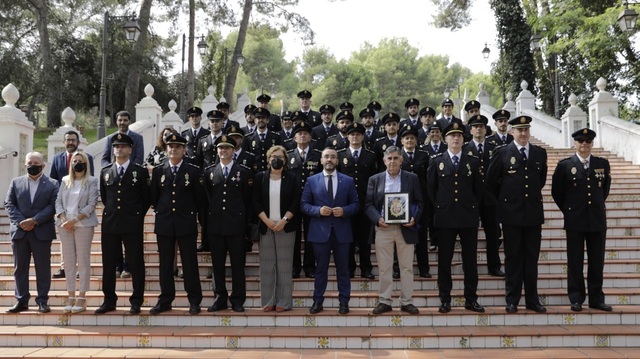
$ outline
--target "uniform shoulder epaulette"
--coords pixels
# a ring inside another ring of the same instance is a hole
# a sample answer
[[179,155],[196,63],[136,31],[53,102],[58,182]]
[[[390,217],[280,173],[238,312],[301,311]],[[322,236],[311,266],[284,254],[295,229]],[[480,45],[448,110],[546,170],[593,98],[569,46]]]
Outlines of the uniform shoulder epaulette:
[[213,163],[215,164],[212,164],[204,168],[205,171],[212,167],[216,166],[217,164],[218,163]]
[[495,150],[493,151],[496,151],[507,146],[509,144],[501,144],[503,145],[499,145],[493,149]]
[[321,154],[322,152],[322,150],[317,149],[313,149],[314,152],[317,152]]
[[181,135],[188,134],[189,130],[187,128],[185,131],[184,129],[181,133]]
[[563,162],[571,159],[573,157],[569,157],[561,159],[557,162],[561,163],[559,162]]
[[[141,168],[145,169],[147,168],[143,165],[138,163],[135,163],[133,164]],[[160,163],[162,164],[165,162]]]
[[186,163],[190,166],[191,166],[197,169],[200,169],[200,166],[197,165],[190,162]]
[[385,139],[387,137],[385,136],[381,137],[376,138],[375,142],[376,141],[377,142]]
[[103,170],[107,168],[112,166],[113,165],[113,161],[112,163],[110,163],[102,167],[102,171]]
[[468,155],[467,153],[468,157],[474,158],[479,160],[479,157],[476,155],[472,153],[468,153]]
[[243,164],[239,164],[239,166],[248,170],[251,171],[251,168]]
[[294,148],[289,150],[285,151],[288,153],[293,153],[293,151],[294,151],[298,148]]
[[419,148],[418,147],[417,152],[425,153],[428,154],[428,151],[425,150],[421,148]]
[[485,140],[489,143],[493,145],[497,145],[497,143],[494,139],[490,139],[488,136]]
[[443,153],[439,153],[432,155],[431,158],[433,159],[443,155]]
[[339,152],[337,153],[344,152],[348,149],[346,148],[342,148],[336,151]]
[[368,148],[365,148],[364,151],[367,152],[368,152],[375,155],[375,152],[372,150]]

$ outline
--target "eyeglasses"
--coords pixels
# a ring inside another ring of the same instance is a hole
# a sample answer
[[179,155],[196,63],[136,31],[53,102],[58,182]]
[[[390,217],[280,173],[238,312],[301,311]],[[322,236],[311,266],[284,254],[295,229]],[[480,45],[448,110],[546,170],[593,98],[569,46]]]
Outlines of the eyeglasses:
[[270,155],[270,159],[280,159],[284,160],[286,158],[283,156],[272,155],[271,157]]
[[578,141],[579,143],[583,143],[587,142],[585,143],[590,144],[594,141],[591,139],[578,139],[575,141]]

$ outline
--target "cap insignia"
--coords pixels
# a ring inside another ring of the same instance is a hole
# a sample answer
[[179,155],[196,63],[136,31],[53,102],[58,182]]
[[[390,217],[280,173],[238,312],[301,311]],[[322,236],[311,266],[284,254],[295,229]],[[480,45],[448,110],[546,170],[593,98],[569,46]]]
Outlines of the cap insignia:
[[525,117],[521,117],[520,119],[520,123],[523,124],[527,123],[526,122],[526,118]]
[[584,129],[583,132],[583,134],[586,134],[584,135],[588,134],[588,130],[586,129]]

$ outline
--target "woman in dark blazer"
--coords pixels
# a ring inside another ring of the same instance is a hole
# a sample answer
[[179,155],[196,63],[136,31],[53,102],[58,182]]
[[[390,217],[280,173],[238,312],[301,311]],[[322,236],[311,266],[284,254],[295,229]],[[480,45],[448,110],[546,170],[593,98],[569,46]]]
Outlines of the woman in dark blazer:
[[279,145],[271,147],[267,152],[268,169],[255,175],[253,189],[253,198],[254,208],[260,220],[259,226],[260,238],[260,283],[262,308],[265,312],[274,311],[280,312],[292,309],[293,305],[292,294],[292,276],[293,250],[296,231],[300,228],[299,202],[301,193],[298,179],[294,173],[285,170],[288,159],[285,148]]

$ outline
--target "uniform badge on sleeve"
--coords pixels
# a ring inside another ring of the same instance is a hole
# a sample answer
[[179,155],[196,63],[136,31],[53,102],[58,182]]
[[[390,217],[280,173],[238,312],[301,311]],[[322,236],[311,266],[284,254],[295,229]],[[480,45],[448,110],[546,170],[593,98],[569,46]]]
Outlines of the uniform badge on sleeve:
[[104,181],[107,182],[108,182],[110,177],[109,173],[106,173],[104,176]]

